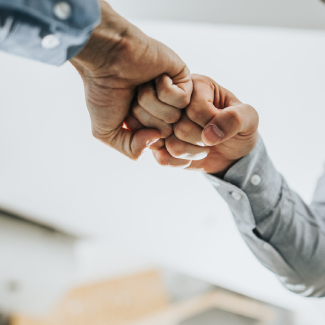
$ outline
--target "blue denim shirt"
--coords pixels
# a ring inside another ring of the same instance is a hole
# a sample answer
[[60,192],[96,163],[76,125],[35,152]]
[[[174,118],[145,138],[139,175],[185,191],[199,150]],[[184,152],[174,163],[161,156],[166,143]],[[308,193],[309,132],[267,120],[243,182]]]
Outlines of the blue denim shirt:
[[55,65],[60,65],[73,57],[79,53],[88,41],[91,31],[96,27],[100,20],[100,12],[98,0],[5,0],[0,0],[0,50],[28,58]]

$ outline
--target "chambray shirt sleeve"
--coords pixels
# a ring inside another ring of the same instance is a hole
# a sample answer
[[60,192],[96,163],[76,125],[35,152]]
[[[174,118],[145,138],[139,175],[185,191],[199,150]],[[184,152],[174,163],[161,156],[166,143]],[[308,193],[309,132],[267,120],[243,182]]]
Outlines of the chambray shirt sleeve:
[[268,156],[261,137],[259,137],[258,143],[251,153],[244,157],[229,169],[223,180],[211,175],[206,175],[212,184],[229,205],[239,230],[242,236],[251,250],[263,265],[276,274],[286,288],[296,293],[306,296],[325,297],[325,175],[319,179],[312,203],[308,205],[290,188],[283,177],[277,172]]
[[69,0],[65,1],[57,0],[0,0],[0,50],[13,54],[24,57],[55,65],[60,65],[78,54],[86,44],[92,31],[100,21],[100,10],[98,0]]

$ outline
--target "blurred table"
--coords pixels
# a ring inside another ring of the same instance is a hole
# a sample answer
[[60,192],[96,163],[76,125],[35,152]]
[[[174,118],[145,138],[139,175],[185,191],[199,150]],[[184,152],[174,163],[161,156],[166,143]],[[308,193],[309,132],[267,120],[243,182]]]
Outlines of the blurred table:
[[[321,300],[308,300],[294,295],[284,289],[273,275],[260,265],[241,239],[228,208],[201,174],[181,170],[163,168],[156,164],[150,153],[136,164],[92,138],[88,114],[84,101],[83,87],[80,78],[69,64],[57,68],[0,53],[0,87],[1,91],[0,110],[0,206],[69,231],[103,240],[114,247],[123,247],[152,261],[241,293],[288,308],[300,309],[309,305],[316,309],[312,314],[323,313],[324,305]],[[322,170],[325,155],[323,130],[325,118],[325,32],[178,23],[136,22],[145,32],[170,46],[183,58],[193,72],[208,75],[236,94],[239,99],[254,106],[260,114],[260,131],[277,168],[283,173],[292,187],[307,200],[311,198],[316,181]],[[110,259],[103,249],[102,259]]]

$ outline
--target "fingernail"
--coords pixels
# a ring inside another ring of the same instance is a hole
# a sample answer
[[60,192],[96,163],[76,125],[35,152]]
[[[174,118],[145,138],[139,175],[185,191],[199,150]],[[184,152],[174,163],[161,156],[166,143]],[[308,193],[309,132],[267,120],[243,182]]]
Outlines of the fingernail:
[[155,143],[160,139],[154,139],[156,140],[150,140],[146,142],[146,147],[150,148],[149,147],[153,144]]
[[222,131],[215,125],[211,124],[206,127],[204,131],[204,137],[212,144],[216,144],[221,141],[224,137],[224,135]]

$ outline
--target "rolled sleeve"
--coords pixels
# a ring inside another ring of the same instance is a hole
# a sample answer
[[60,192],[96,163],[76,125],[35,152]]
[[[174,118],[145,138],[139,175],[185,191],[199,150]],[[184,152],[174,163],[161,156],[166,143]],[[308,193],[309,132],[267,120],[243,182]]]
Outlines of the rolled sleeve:
[[81,1],[73,0],[65,1],[43,0],[0,0],[0,49],[9,53],[55,65],[60,65],[78,54],[86,44],[92,31],[98,25],[100,18],[100,12],[99,5],[97,0],[85,0]]

